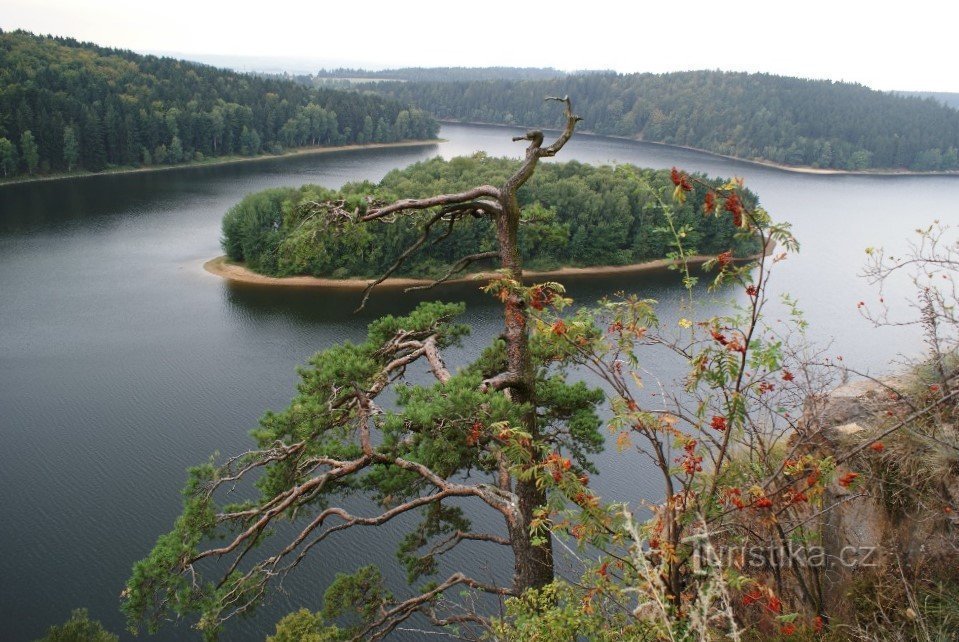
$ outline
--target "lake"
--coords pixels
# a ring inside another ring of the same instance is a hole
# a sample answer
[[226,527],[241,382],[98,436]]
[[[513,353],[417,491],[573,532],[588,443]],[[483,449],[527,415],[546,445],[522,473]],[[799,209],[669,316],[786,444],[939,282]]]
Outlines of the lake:
[[[440,134],[447,142],[421,147],[355,151],[217,166],[15,185],[0,187],[0,505],[0,640],[32,640],[68,618],[71,608],[85,607],[115,633],[123,630],[118,598],[133,562],[144,556],[177,515],[185,470],[213,453],[236,454],[251,445],[247,434],[265,409],[283,407],[292,395],[296,368],[315,351],[364,334],[367,321],[386,312],[404,312],[426,297],[466,300],[473,334],[451,360],[480,348],[500,331],[498,308],[472,284],[454,285],[422,297],[378,290],[364,314],[353,315],[356,293],[233,285],[203,271],[202,262],[219,254],[220,216],[249,191],[311,182],[334,188],[349,180],[379,180],[388,170],[436,155],[451,157],[483,150],[493,155],[522,155],[522,144],[509,142],[515,131],[506,128],[445,125]],[[578,135],[562,151],[560,160],[681,168],[725,176],[741,175],[776,219],[791,221],[803,250],[777,267],[772,288],[796,296],[817,339],[851,365],[874,372],[886,371],[897,354],[914,355],[921,349],[918,334],[911,329],[875,330],[856,313],[857,300],[876,301],[877,291],[858,277],[869,245],[899,249],[916,228],[938,220],[959,223],[959,178],[940,176],[828,176],[791,173],[668,147]],[[255,617],[231,624],[224,640],[262,640],[280,616],[302,605],[317,608],[323,589],[337,572],[380,561],[395,569],[394,549],[400,526],[352,532],[321,549]],[[675,272],[579,279],[567,283],[572,296],[585,304],[620,289],[660,300],[663,321],[675,324],[680,295]],[[598,490],[609,500],[656,499],[657,487],[640,460],[613,452],[599,456]],[[509,574],[500,552],[481,550],[458,559],[493,575]],[[168,626],[152,639],[169,640],[199,637],[183,625]],[[885,299],[897,302],[906,292],[892,289]],[[386,573],[401,591],[401,573]]]

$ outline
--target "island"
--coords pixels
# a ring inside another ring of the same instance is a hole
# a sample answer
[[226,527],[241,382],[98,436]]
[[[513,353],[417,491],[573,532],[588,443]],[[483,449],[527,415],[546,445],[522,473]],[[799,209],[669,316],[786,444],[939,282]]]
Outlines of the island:
[[[754,256],[761,250],[759,241],[735,226],[731,217],[704,210],[705,195],[728,181],[698,175],[688,185],[688,196],[680,203],[673,199],[675,171],[644,169],[632,165],[596,166],[575,162],[544,164],[518,195],[523,214],[520,249],[529,276],[548,278],[659,269],[676,262],[680,244],[686,263],[706,262],[724,252],[739,258]],[[417,243],[424,218],[436,212],[385,221],[361,222],[362,213],[373,203],[463,190],[474,184],[500,184],[516,167],[519,161],[480,154],[448,160],[433,158],[387,174],[380,183],[352,182],[335,191],[314,185],[270,189],[250,194],[226,213],[223,220],[223,246],[226,256],[205,263],[206,270],[231,280],[262,284],[337,287],[363,287],[391,269],[400,251]],[[464,255],[493,249],[489,220],[475,217],[448,228],[438,224],[422,242],[422,250],[407,257],[392,274],[391,285],[418,286],[455,274],[461,279],[489,273],[495,266],[487,260],[460,267],[456,264]],[[759,199],[746,189],[744,197],[753,208]]]

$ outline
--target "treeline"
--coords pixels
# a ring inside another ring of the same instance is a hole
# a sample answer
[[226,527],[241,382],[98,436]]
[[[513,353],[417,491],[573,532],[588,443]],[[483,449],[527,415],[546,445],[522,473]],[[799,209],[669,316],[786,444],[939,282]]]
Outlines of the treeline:
[[420,109],[405,109],[399,102],[372,95],[312,89],[288,80],[255,77],[199,64],[100,47],[66,38],[44,37],[20,31],[0,34],[0,176],[85,170],[99,171],[111,166],[144,166],[175,163],[236,154],[253,155],[307,145],[333,145],[435,138],[439,128],[435,120]]
[[959,109],[959,93],[953,92],[931,92],[909,91],[897,91],[893,93],[902,95],[919,97],[920,98],[932,98],[946,105],[955,109]]
[[[516,169],[518,161],[477,155],[445,161],[439,157],[391,172],[378,184],[350,183],[337,192],[314,185],[272,189],[252,194],[228,211],[223,220],[223,246],[228,257],[266,275],[283,276],[303,274],[336,278],[376,276],[384,272],[403,251],[418,239],[423,217],[404,217],[392,222],[359,223],[352,217],[331,216],[315,204],[343,200],[343,210],[366,212],[368,194],[383,201],[461,191],[483,183],[500,184]],[[669,171],[642,169],[632,166],[593,166],[574,162],[541,164],[532,179],[518,194],[525,218],[521,249],[526,267],[543,270],[569,266],[626,265],[662,258],[673,248],[673,236],[667,227],[661,198],[674,190]],[[439,277],[464,256],[494,249],[494,234],[488,220],[468,218],[457,223],[449,237],[427,246],[409,259],[397,275]],[[712,255],[731,249],[738,257],[757,251],[757,245],[737,237],[729,216],[704,216],[700,206],[705,196],[705,188],[697,184],[684,205],[671,205],[676,227],[686,226],[684,247]],[[441,236],[446,226],[435,226],[433,240]],[[491,263],[474,267],[487,270]]]
[[959,168],[959,112],[932,99],[878,92],[860,85],[758,74],[699,71],[663,74],[601,74],[573,75],[558,79],[527,81],[495,80],[443,83],[383,83],[374,86],[377,92],[423,108],[441,119],[541,127],[558,126],[556,110],[542,100],[547,95],[573,96],[576,112],[584,118],[583,129],[597,133],[688,146],[741,158],[767,160],[785,164],[851,170],[875,168],[904,168],[912,170],[950,170]]
[[566,77],[566,72],[552,68],[492,67],[443,67],[427,68],[416,67],[412,68],[400,68],[374,71],[348,68],[324,69],[313,75],[299,78],[330,79],[336,78],[347,79],[358,79],[363,78],[400,80],[421,82],[438,81],[442,82],[487,80],[492,79],[519,80],[540,80]]

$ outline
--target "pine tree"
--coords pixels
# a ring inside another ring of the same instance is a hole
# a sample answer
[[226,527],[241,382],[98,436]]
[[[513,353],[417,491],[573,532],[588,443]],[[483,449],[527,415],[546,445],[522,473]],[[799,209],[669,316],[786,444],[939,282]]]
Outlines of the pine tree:
[[[437,230],[479,217],[491,220],[496,249],[465,255],[437,284],[478,260],[499,259],[503,276],[487,287],[503,304],[504,332],[489,348],[458,370],[449,369],[442,351],[459,343],[469,327],[455,320],[464,310],[463,304],[425,303],[404,317],[387,316],[371,323],[365,341],[335,346],[315,355],[302,374],[297,395],[286,410],[265,415],[254,434],[258,448],[222,464],[207,463],[190,471],[183,514],[169,534],[161,536],[150,555],[135,565],[125,593],[124,607],[133,627],[145,620],[151,630],[172,613],[200,611],[200,628],[214,636],[225,621],[260,603],[266,584],[296,567],[313,545],[345,529],[386,524],[397,517],[419,515],[421,521],[401,540],[399,554],[411,583],[438,573],[438,557],[464,544],[499,545],[513,552],[513,581],[503,587],[457,570],[441,581],[428,581],[408,599],[395,598],[385,587],[379,568],[368,566],[338,577],[325,593],[325,621],[353,611],[359,622],[343,633],[350,639],[379,640],[417,611],[439,624],[484,622],[472,607],[475,595],[463,601],[469,620],[437,616],[437,601],[458,591],[503,597],[550,584],[554,575],[551,535],[534,529],[548,498],[536,475],[545,468],[556,478],[579,478],[593,468],[588,457],[604,444],[595,407],[604,399],[601,391],[564,381],[563,366],[573,355],[548,333],[531,333],[532,311],[563,303],[559,284],[523,287],[519,242],[520,209],[515,194],[531,177],[541,159],[555,156],[572,136],[577,120],[566,98],[566,128],[548,147],[538,130],[513,140],[528,141],[525,159],[500,187],[481,185],[463,192],[370,205],[361,215],[341,201],[313,202],[307,216],[326,217],[348,235],[357,222],[415,220],[422,228],[420,240],[400,254],[392,267],[366,288],[361,303]],[[398,410],[387,412],[378,405],[380,396],[416,363],[422,363],[434,377],[435,385],[396,387]],[[384,510],[369,518],[335,505],[339,493],[365,490]],[[250,474],[258,474],[258,495],[243,503],[218,504],[225,490]],[[473,500],[503,518],[499,528],[473,527],[458,504]],[[275,553],[259,556],[252,553],[284,517],[300,522],[291,540],[266,547]],[[585,338],[597,329],[584,326],[571,329]],[[298,621],[295,626],[320,627],[320,620]],[[224,561],[210,569],[204,560]]]

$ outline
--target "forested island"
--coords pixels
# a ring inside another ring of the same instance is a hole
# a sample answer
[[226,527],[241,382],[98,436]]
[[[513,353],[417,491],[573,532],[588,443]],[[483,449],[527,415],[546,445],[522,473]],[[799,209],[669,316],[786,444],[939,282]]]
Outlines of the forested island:
[[373,95],[310,88],[290,80],[252,76],[189,62],[106,48],[66,38],[37,36],[23,31],[0,33],[0,179],[81,171],[96,172],[111,168],[153,167],[235,156],[253,156],[304,147],[380,143],[436,138],[439,124],[422,110],[405,107],[394,100]]
[[778,76],[716,71],[694,71],[661,74],[597,72],[542,79],[501,78],[450,82],[382,82],[374,85],[376,92],[425,109],[442,120],[540,127],[560,127],[556,114],[543,103],[543,95],[576,96],[584,131],[695,148],[733,157],[796,166],[857,171],[879,169],[919,171],[947,171],[959,169],[959,112],[934,98],[885,93],[856,84]]
[[[427,214],[402,218],[388,223],[358,221],[372,201],[387,202],[401,198],[418,198],[437,193],[461,191],[478,184],[500,184],[515,170],[520,161],[477,155],[445,161],[439,157],[391,172],[379,183],[349,183],[337,192],[311,184],[296,188],[276,188],[249,195],[227,213],[223,221],[223,246],[230,261],[242,262],[257,273],[273,276],[307,275],[340,279],[378,276],[388,270],[402,250],[416,242]],[[701,206],[710,185],[722,185],[718,180],[695,182],[685,203],[666,203],[661,195],[675,189],[670,170],[641,169],[631,165],[597,166],[574,162],[544,164],[518,195],[524,216],[520,247],[526,268],[543,271],[564,267],[619,266],[636,264],[667,257],[680,233],[687,253],[717,254],[730,250],[738,257],[757,252],[758,244],[740,236],[728,217],[705,216]],[[449,272],[464,255],[494,250],[495,237],[486,218],[460,220],[446,238],[446,226],[437,226],[427,241],[429,247],[407,259],[394,274],[407,277],[438,278]],[[478,261],[471,269],[490,269],[491,263]],[[328,203],[336,203],[341,214],[330,215]],[[755,204],[756,197],[748,192],[745,200]]]

